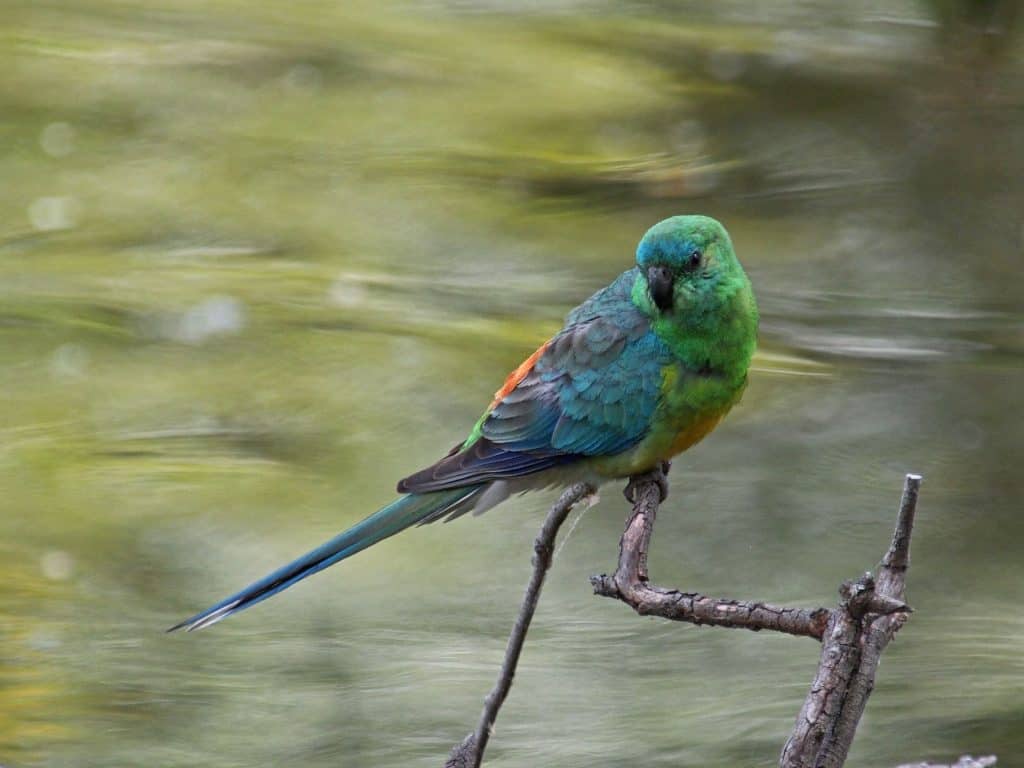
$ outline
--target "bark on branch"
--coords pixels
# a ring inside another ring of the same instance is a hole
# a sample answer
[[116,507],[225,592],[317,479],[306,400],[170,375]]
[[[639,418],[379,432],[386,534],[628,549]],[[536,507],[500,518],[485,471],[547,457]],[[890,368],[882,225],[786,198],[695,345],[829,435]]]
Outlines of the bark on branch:
[[[832,612],[824,639],[818,670],[795,725],[779,759],[781,768],[840,768],[845,761],[858,724],[874,685],[879,658],[896,631],[904,624],[911,609],[903,603],[910,542],[921,479],[920,475],[907,475],[892,543],[879,565],[877,579],[867,573],[855,582],[844,584],[840,592],[842,599],[838,608]],[[880,604],[889,608],[878,609]]]
[[[921,477],[907,475],[892,542],[874,575],[867,573],[841,586],[839,606],[835,609],[782,607],[760,602],[717,598],[650,585],[646,563],[657,511],[667,492],[666,476],[661,469],[631,479],[625,493],[634,506],[621,539],[616,573],[590,578],[596,594],[621,600],[642,615],[656,615],[672,620],[757,631],[769,630],[822,640],[822,650],[816,676],[779,761],[782,768],[839,768],[843,765],[873,686],[880,655],[912,611],[904,601],[906,572],[909,565],[909,547]],[[487,698],[477,729],[452,750],[445,768],[478,768],[497,714],[510,690],[518,659],[550,565],[557,531],[575,504],[596,492],[582,482],[567,490],[549,512],[536,541],[533,572],[509,641],[497,683]],[[962,763],[967,766],[992,763]]]
[[655,517],[665,489],[664,477],[657,472],[631,480],[635,503],[620,542],[619,562],[615,574],[592,577],[595,594],[620,599],[641,615],[656,615],[670,620],[752,630],[770,630],[822,640],[820,663],[799,717],[779,759],[781,768],[839,768],[844,762],[874,682],[879,656],[912,609],[903,600],[913,521],[921,478],[916,475],[907,475],[892,543],[878,569],[877,577],[869,573],[841,585],[839,606],[834,609],[806,609],[711,597],[650,585],[646,563]]
[[662,499],[664,475],[659,471],[633,479],[630,484],[634,487],[634,506],[621,539],[618,567],[614,574],[590,577],[595,594],[618,599],[629,605],[640,615],[654,615],[677,621],[759,631],[764,629],[821,639],[831,612],[824,608],[808,609],[780,607],[766,603],[707,597],[707,596],[649,585],[646,561],[656,515]]

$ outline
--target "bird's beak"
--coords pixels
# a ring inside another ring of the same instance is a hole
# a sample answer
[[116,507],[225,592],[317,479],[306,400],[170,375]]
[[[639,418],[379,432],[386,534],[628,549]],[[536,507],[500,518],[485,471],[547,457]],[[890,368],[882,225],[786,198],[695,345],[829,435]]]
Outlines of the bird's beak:
[[651,266],[647,272],[647,280],[651,298],[657,307],[663,312],[671,309],[673,304],[673,276],[671,270],[664,266]]

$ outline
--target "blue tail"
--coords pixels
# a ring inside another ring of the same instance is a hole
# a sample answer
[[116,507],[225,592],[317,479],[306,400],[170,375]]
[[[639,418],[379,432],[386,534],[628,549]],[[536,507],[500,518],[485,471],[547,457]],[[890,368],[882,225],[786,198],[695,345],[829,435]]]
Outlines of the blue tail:
[[417,523],[430,522],[444,516],[465,512],[484,486],[476,485],[438,492],[405,495],[305,555],[286,565],[224,600],[170,628],[169,632],[184,628],[190,631],[204,628],[260,602],[284,590],[303,579]]

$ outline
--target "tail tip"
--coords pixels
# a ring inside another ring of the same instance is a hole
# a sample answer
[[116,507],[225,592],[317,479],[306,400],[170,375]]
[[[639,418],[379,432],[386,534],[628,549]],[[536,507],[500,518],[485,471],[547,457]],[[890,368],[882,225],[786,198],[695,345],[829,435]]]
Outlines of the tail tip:
[[198,614],[182,621],[166,630],[166,633],[171,633],[183,628],[188,632],[199,630],[213,625],[224,619],[236,610],[242,602],[241,600],[235,600],[224,605]]

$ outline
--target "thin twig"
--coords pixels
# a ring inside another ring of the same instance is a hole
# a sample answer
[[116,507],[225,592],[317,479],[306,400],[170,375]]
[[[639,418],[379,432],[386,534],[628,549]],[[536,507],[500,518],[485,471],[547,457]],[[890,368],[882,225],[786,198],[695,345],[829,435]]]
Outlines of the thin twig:
[[545,577],[551,565],[555,540],[560,527],[574,506],[583,499],[594,494],[596,489],[585,483],[577,483],[564,492],[548,513],[534,544],[533,570],[519,612],[508,641],[503,662],[496,684],[485,700],[484,707],[476,730],[453,749],[446,763],[446,768],[479,768],[491,732],[498,713],[510,690],[521,651],[538,602]]
[[948,765],[944,764],[923,763],[904,764],[896,768],[989,768],[997,764],[997,759],[994,755],[984,756],[976,758],[969,755],[963,755],[954,763]]
[[653,586],[648,583],[647,559],[653,527],[660,502],[664,478],[656,472],[630,479],[635,501],[620,541],[620,552],[617,570],[613,575],[592,576],[590,580],[596,594],[621,600],[641,615],[653,615],[672,620],[756,631],[768,630],[821,639],[831,612],[824,608],[808,609],[775,606],[766,603],[717,598]]

